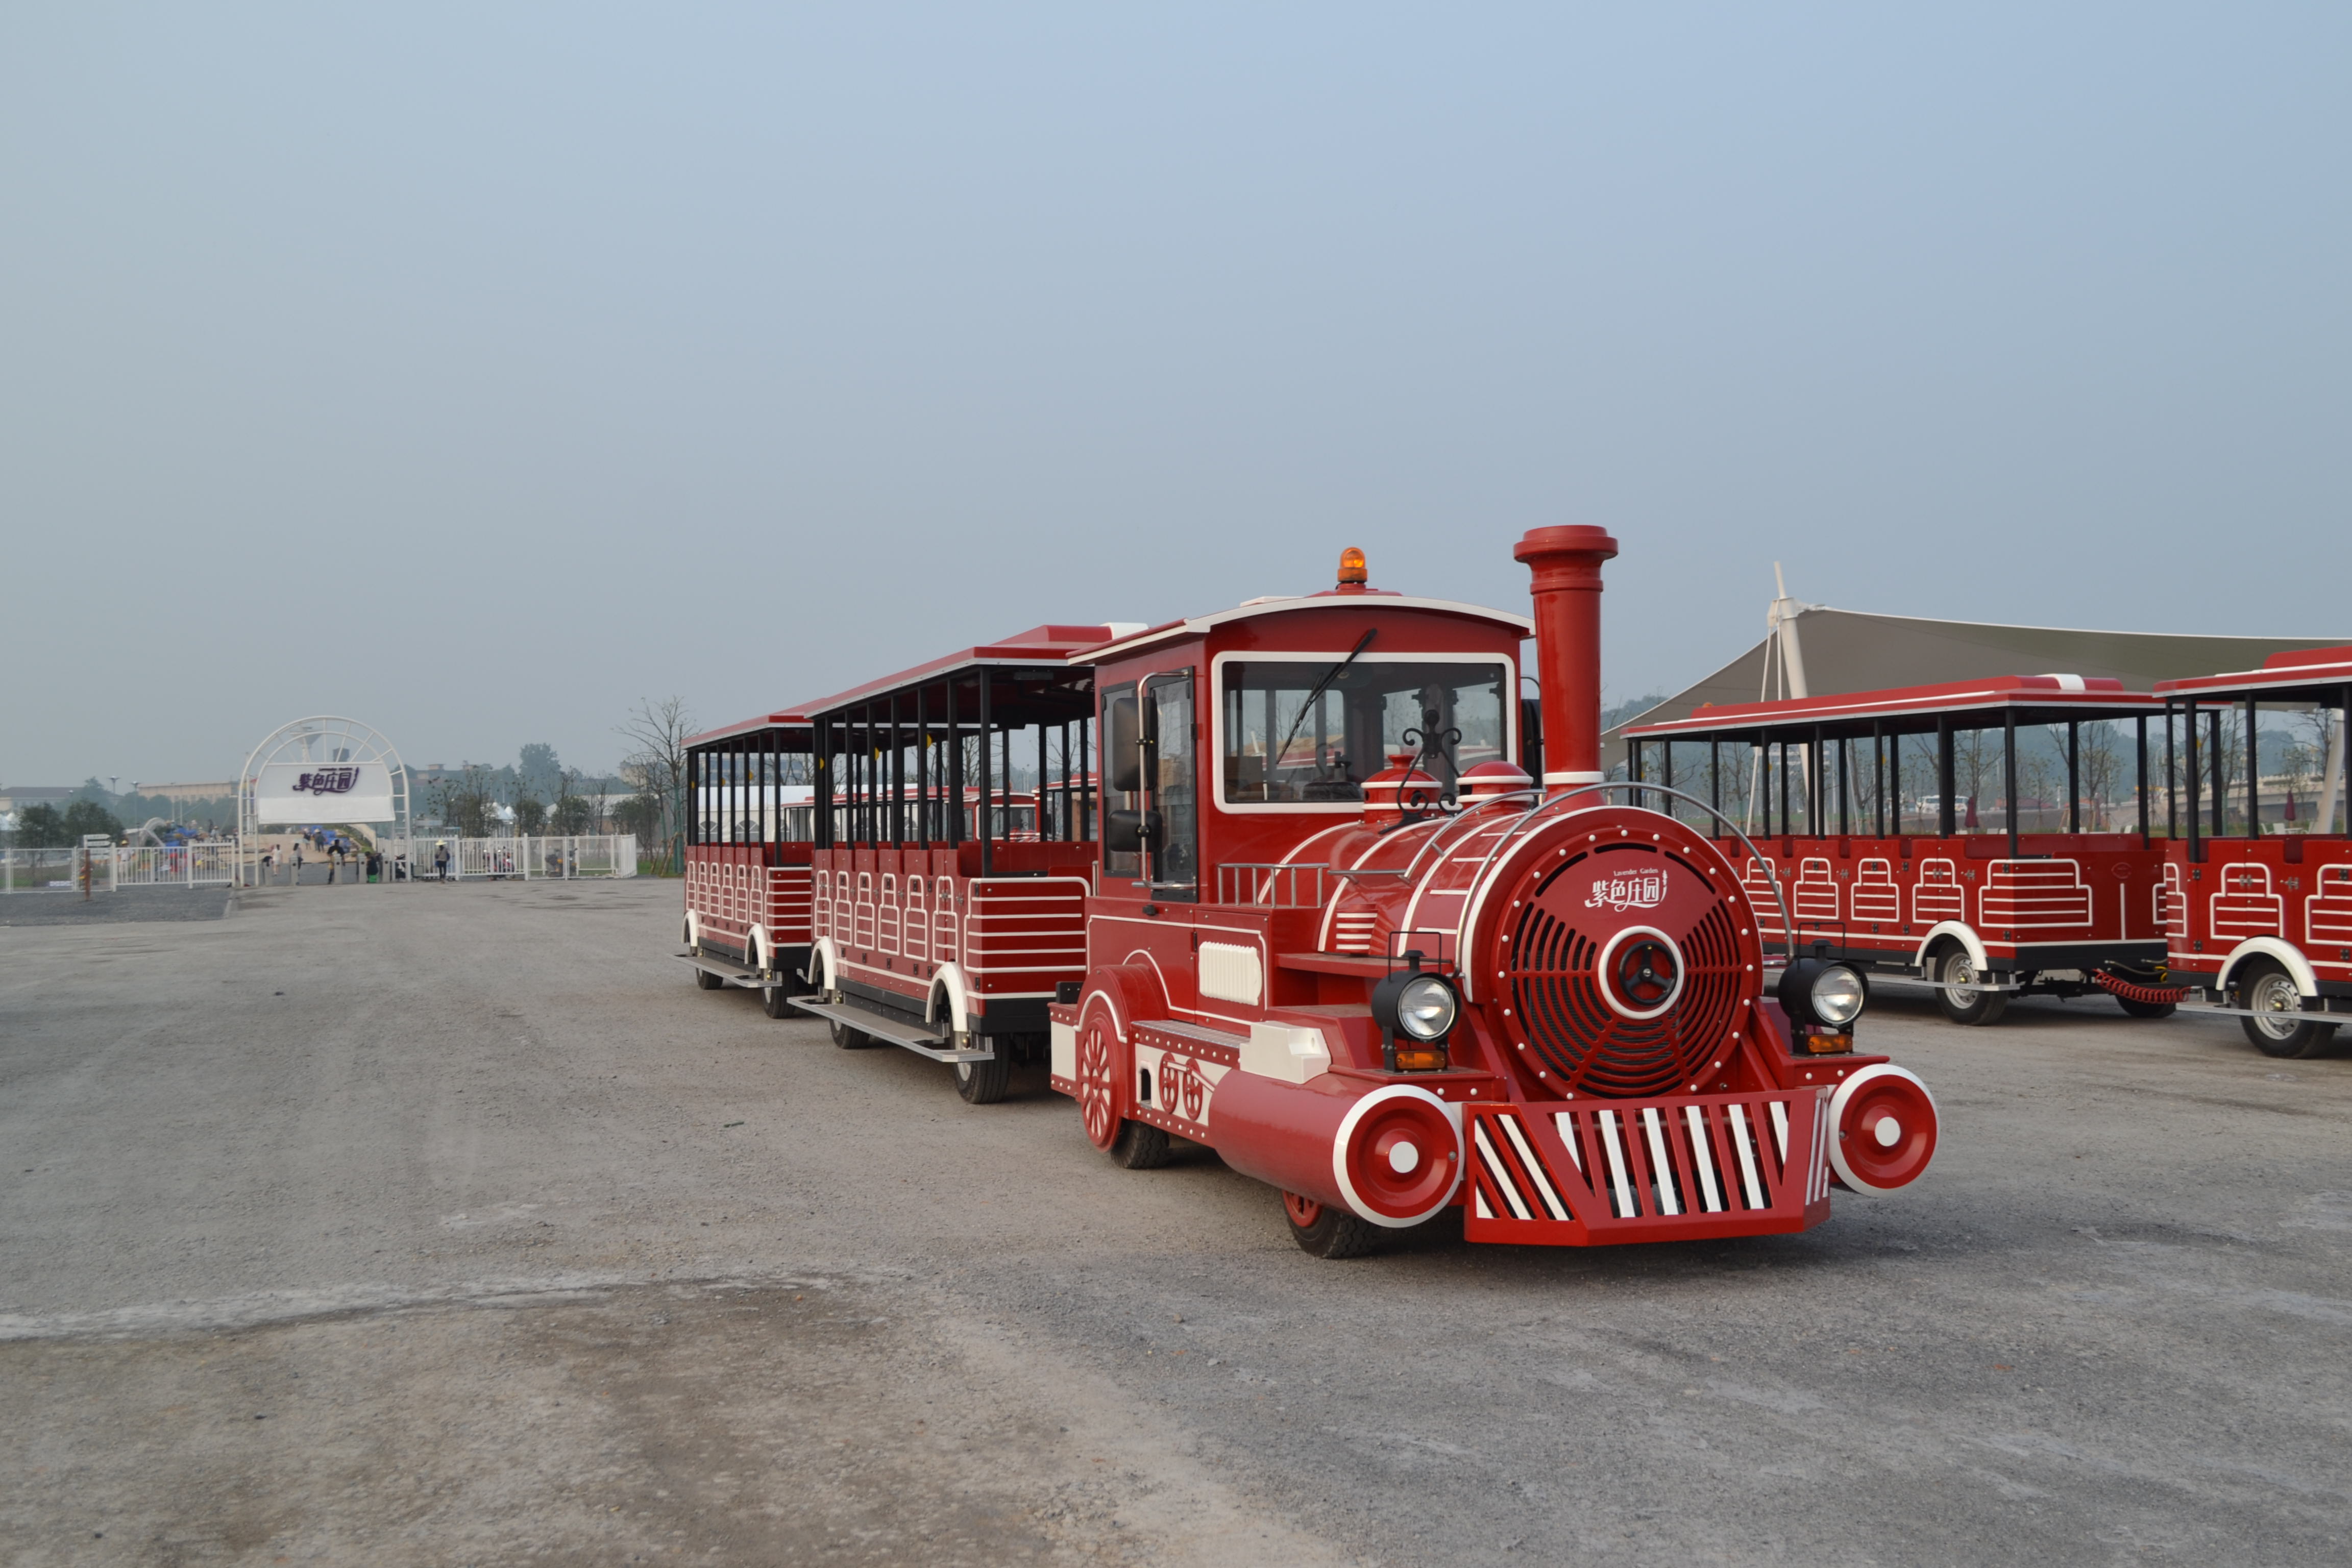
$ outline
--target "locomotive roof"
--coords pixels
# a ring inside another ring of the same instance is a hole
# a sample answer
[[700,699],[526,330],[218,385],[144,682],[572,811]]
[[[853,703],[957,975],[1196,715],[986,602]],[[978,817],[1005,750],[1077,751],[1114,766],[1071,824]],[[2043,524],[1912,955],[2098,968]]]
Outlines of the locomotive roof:
[[1974,715],[1983,721],[1972,728],[2001,724],[2011,712],[2019,723],[2049,723],[2133,716],[2161,709],[2161,700],[2148,694],[2126,691],[2118,679],[2052,674],[2012,676],[1754,703],[1701,707],[1687,718],[1627,727],[1623,732],[1628,739],[1670,739],[1685,736],[1751,736],[1760,731],[1820,730],[1831,736],[1867,736],[1874,723],[1909,720],[1925,721],[1949,715]]
[[2343,689],[2352,682],[2352,646],[2284,651],[2270,656],[2260,669],[2175,679],[2156,684],[2158,694],[2179,697],[2266,696],[2275,700],[2299,700],[2327,703],[2341,702]]
[[1202,636],[1222,626],[1255,617],[1312,610],[1412,609],[1456,616],[1514,633],[1523,638],[1534,635],[1533,620],[1524,616],[1457,602],[1414,596],[1380,589],[1328,589],[1311,595],[1265,596],[1221,612],[1132,629],[1115,639],[1083,651],[1087,662],[1094,663],[1129,654],[1161,642]]

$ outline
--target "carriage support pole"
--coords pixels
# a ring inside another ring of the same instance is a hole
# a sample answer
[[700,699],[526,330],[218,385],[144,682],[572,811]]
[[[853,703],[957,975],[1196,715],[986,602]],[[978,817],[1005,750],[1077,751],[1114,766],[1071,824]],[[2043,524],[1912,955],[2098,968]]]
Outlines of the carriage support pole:
[[2011,706],[2004,708],[2004,773],[2003,785],[2006,796],[2004,815],[2007,832],[2008,857],[2013,860],[2019,855],[2019,836],[2016,751],[2016,709]]

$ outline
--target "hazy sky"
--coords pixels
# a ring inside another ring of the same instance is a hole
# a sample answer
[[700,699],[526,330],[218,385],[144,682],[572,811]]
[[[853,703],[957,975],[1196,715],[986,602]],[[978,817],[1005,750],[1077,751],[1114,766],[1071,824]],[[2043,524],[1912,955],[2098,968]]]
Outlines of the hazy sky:
[[1379,584],[1524,608],[1511,543],[1529,525],[1598,522],[1622,542],[1606,606],[1610,694],[1680,685],[1755,640],[1780,558],[1798,595],[1850,608],[2063,625],[2352,637],[2352,7],[2310,6],[625,6],[17,5],[0,19],[0,782],[226,777],[278,721],[324,710],[374,722],[414,761],[505,760],[531,739],[604,766],[632,703],[677,692],[715,724],[1045,620],[1156,620],[1328,584],[1339,548],[1360,543]]

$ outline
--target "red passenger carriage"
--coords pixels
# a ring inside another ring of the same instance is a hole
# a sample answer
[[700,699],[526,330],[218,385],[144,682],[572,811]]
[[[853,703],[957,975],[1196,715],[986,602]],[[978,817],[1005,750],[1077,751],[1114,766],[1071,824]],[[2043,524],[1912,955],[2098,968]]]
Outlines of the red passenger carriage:
[[[1044,626],[996,643],[970,648],[807,707],[813,723],[817,804],[810,994],[793,1004],[826,1019],[845,1048],[887,1041],[954,1066],[960,1092],[976,1104],[1002,1099],[1014,1066],[1044,1059],[1047,1007],[1058,984],[1082,973],[1086,898],[1096,859],[1094,804],[1086,786],[1093,701],[1090,671],[1070,656],[1116,635],[1113,626]],[[1016,770],[1026,763],[1033,788],[1015,790]]]
[[[2168,740],[2178,719],[2185,786],[2185,816],[2166,846],[2163,913],[2172,971],[2204,986],[2210,1000],[2242,1012],[2246,1034],[2257,1047],[2274,1057],[2313,1057],[2331,1049],[2340,1016],[2352,1014],[2352,838],[2331,830],[2345,784],[2344,715],[2352,708],[2352,647],[2274,654],[2262,669],[2159,683],[2156,689],[2167,704]],[[2315,831],[2264,829],[2258,759],[2263,705],[2278,721],[2286,709],[2336,716]],[[2228,776],[2231,751],[2249,762],[2240,781]],[[2244,798],[2235,832],[2230,816],[2241,791]],[[2224,723],[2231,719],[2242,733],[2225,740]],[[2168,791],[2168,812],[2183,805]]]
[[[2170,1014],[2180,989],[2167,984],[2159,890],[2164,856],[2150,836],[2147,720],[2161,703],[2104,678],[2019,676],[1702,709],[1688,717],[1627,729],[1632,777],[1671,785],[1680,777],[1721,805],[1727,780],[1756,830],[1754,856],[1727,837],[1717,847],[1740,861],[1769,938],[1783,935],[1768,890],[1781,889],[1796,927],[1796,948],[1850,962],[1884,979],[1933,985],[1948,1018],[1961,1024],[1994,1023],[2015,994],[2076,995],[2103,988],[2137,1017]],[[2084,727],[2128,722],[2137,774],[2131,826],[2115,832],[2085,820],[2082,760]],[[2046,726],[2065,766],[2064,800],[2028,805],[2020,786],[2021,732]],[[1990,831],[1958,766],[1964,742],[1998,735],[2000,826]],[[1935,783],[1916,827],[1907,827],[1901,748],[1930,745]]]
[[785,1002],[808,963],[812,938],[813,793],[809,784],[813,727],[803,714],[781,711],[696,736],[687,742],[685,763],[686,841],[684,940],[699,984],[710,990],[734,984],[760,990],[770,1016],[785,1016]]

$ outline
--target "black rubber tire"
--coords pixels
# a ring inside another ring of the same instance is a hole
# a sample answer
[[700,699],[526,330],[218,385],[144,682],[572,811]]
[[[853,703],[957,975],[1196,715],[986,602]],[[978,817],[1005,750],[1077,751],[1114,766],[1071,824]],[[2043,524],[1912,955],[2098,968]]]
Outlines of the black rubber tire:
[[[1960,1026],[1981,1026],[1998,1023],[2005,1012],[2010,994],[1997,991],[1979,991],[1964,1005],[1957,1004],[1954,992],[1939,988],[1935,994],[1948,1021]],[[1944,984],[1970,984],[1980,979],[1966,950],[1957,947],[1948,950],[1936,963],[1936,978]]]
[[713,991],[724,988],[725,982],[718,975],[707,970],[698,967],[694,972],[697,987],[706,991]]
[[771,1018],[781,1019],[793,1016],[797,1010],[791,1007],[787,999],[790,994],[787,988],[781,984],[763,986],[761,993],[762,1010]]
[[994,1104],[1003,1100],[1009,1089],[1012,1073],[1009,1042],[999,1041],[993,1059],[977,1062],[961,1061],[952,1064],[959,1095],[967,1103],[977,1105]]
[[[2247,1038],[2262,1053],[2272,1058],[2309,1059],[2329,1054],[2338,1025],[2301,1018],[2292,1024],[2284,1022],[2291,1009],[2279,1005],[2280,1021],[2273,1023],[2252,1016],[2242,1016],[2241,1023]],[[2300,996],[2284,967],[2271,958],[2250,958],[2233,979],[2232,992],[2237,1006],[2260,1009],[2291,998],[2299,1008]]]
[[833,1042],[839,1049],[853,1050],[867,1048],[874,1044],[873,1037],[862,1031],[835,1019],[828,1019]]
[[2116,1000],[2122,1010],[2132,1017],[2139,1019],[2159,1019],[2170,1016],[2177,1011],[2177,1003],[2148,1003],[2117,995]]
[[1328,1205],[1314,1205],[1314,1219],[1302,1225],[1295,1207],[1305,1202],[1285,1194],[1284,1208],[1286,1222],[1301,1249],[1317,1258],[1334,1260],[1363,1257],[1375,1249],[1381,1240],[1380,1229],[1352,1214]]
[[1157,1168],[1166,1163],[1171,1152],[1169,1133],[1157,1127],[1130,1120],[1123,1122],[1108,1152],[1114,1163],[1128,1170],[1144,1170]]

